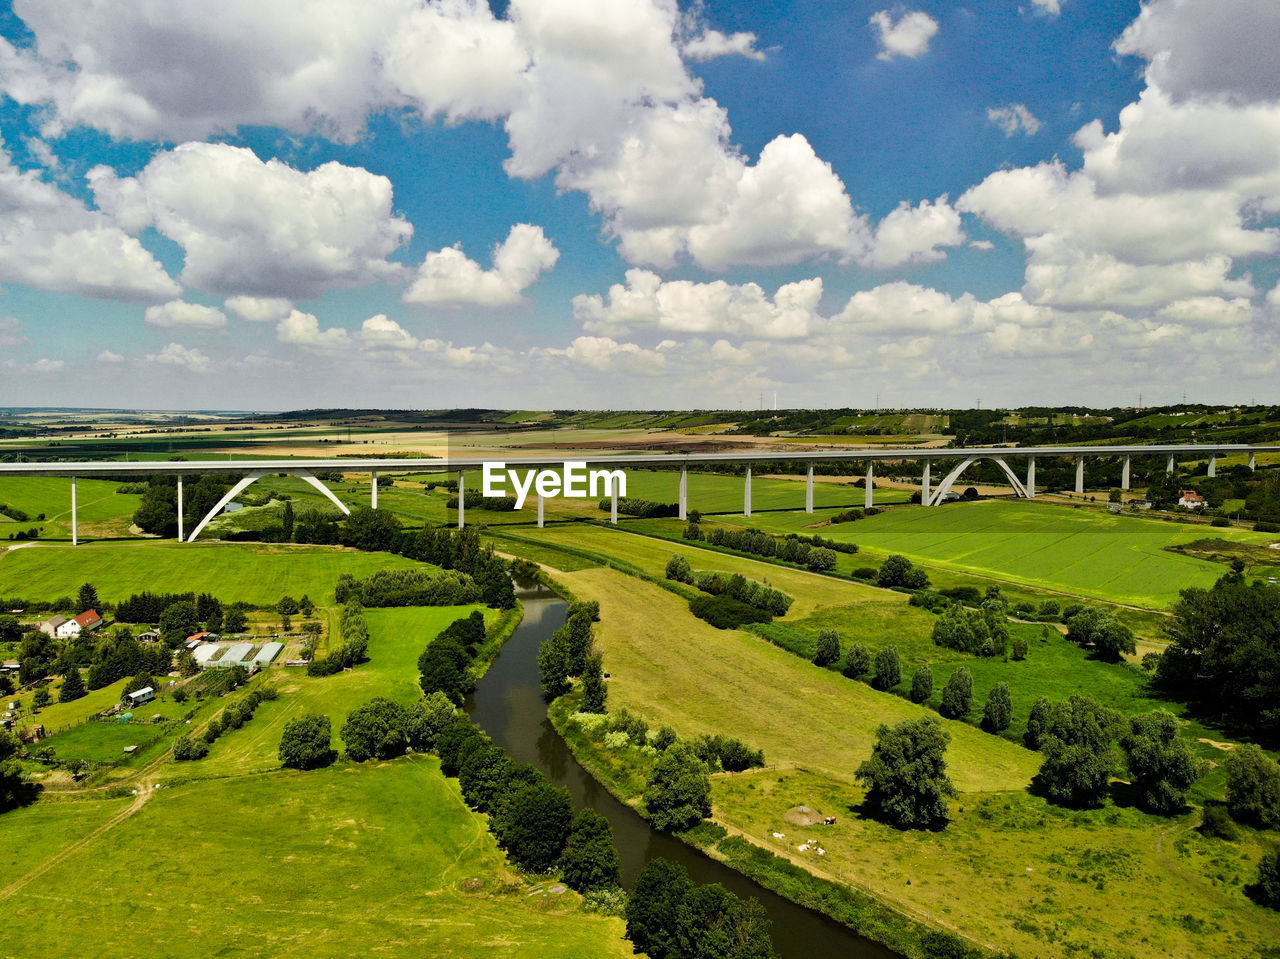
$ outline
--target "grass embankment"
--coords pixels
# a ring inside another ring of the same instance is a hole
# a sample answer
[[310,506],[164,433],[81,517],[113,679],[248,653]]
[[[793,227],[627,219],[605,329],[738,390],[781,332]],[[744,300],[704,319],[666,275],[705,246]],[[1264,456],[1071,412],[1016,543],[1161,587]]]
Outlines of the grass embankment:
[[433,758],[411,757],[388,763],[349,764],[307,773],[280,772],[208,782],[172,784],[157,792],[133,815],[87,843],[79,839],[129,806],[129,799],[44,803],[4,815],[6,876],[12,878],[73,846],[68,856],[6,901],[1,922],[5,956],[137,956],[140,943],[164,943],[164,954],[175,957],[277,955],[303,949],[307,955],[345,957],[371,948],[390,955],[561,957],[630,956],[620,920],[582,913],[576,896],[529,895],[528,885],[510,872],[481,819],[465,807],[455,783],[442,777]]
[[[611,674],[610,707],[628,706],[654,724],[670,723],[683,735],[722,731],[764,748],[770,769],[713,780],[714,817],[755,844],[824,878],[868,892],[911,918],[963,933],[990,948],[1028,956],[1093,955],[1103,957],[1249,955],[1267,948],[1280,936],[1280,917],[1249,902],[1240,889],[1251,878],[1263,843],[1251,832],[1238,844],[1203,838],[1196,831],[1197,813],[1165,820],[1110,803],[1103,809],[1079,812],[1059,809],[1026,791],[1039,757],[1017,745],[959,723],[943,722],[953,736],[947,760],[961,795],[952,805],[953,821],[943,832],[904,833],[864,818],[857,811],[864,794],[850,777],[858,762],[870,754],[877,724],[926,713],[922,708],[833,675],[742,632],[720,632],[692,618],[675,595],[607,568],[567,574],[563,579],[578,597],[601,601],[602,620],[597,633]],[[799,803],[837,817],[836,826],[797,827],[782,814]],[[797,849],[808,839],[817,839],[825,854]]]
[[340,573],[350,573],[359,579],[385,568],[423,565],[388,553],[365,553],[331,547],[290,545],[148,542],[97,544],[73,548],[34,546],[0,555],[0,595],[35,600],[52,600],[75,595],[81,583],[93,583],[104,602],[117,602],[136,592],[208,592],[225,601],[242,601],[257,605],[274,605],[283,595],[310,596],[319,606],[332,601],[333,589]]

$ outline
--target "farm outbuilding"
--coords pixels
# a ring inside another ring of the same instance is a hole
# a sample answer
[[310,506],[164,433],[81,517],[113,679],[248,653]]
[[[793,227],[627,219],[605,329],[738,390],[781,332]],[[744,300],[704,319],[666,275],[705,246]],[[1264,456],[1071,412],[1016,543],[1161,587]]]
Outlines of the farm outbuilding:
[[207,644],[196,648],[193,653],[193,657],[197,664],[202,667],[206,667],[211,664],[211,660],[221,651],[221,647],[211,644]]
[[239,643],[224,649],[222,656],[206,665],[210,666],[227,667],[243,664],[253,649],[253,643]]

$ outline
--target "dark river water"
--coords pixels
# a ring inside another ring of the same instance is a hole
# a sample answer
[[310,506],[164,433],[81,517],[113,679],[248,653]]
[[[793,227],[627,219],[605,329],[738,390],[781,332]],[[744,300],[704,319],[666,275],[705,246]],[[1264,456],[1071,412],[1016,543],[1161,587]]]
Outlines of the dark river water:
[[763,904],[772,919],[774,945],[782,959],[893,959],[897,955],[879,944],[863,939],[840,924],[774,894],[748,878],[674,838],[654,831],[639,814],[610,795],[576,760],[547,717],[541,693],[536,657],[541,643],[566,622],[567,604],[551,590],[518,590],[525,616],[465,706],[475,722],[517,762],[530,762],[556,784],[568,789],[577,808],[588,806],[610,819],[621,860],[624,885],[630,886],[643,865],[655,856],[681,863],[697,883],[718,883],[742,897],[753,896]]

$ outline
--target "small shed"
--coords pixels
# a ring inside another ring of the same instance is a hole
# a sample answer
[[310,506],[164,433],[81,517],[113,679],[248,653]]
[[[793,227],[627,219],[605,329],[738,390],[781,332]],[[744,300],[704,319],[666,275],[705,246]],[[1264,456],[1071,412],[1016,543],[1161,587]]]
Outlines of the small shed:
[[125,695],[126,700],[130,708],[155,700],[155,691],[153,687],[148,686]]
[[153,629],[142,632],[136,637],[139,642],[150,643],[159,642],[161,638],[159,631]]

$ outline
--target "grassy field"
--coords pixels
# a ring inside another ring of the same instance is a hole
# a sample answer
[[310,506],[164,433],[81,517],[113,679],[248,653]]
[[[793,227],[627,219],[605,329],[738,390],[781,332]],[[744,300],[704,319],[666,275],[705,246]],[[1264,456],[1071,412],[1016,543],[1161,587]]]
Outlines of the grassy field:
[[[1202,527],[1026,501],[1002,500],[953,504],[937,509],[893,510],[856,522],[818,529],[823,536],[855,542],[872,556],[899,553],[926,564],[1109,601],[1157,609],[1169,607],[1182,587],[1211,585],[1222,573],[1222,567],[1167,551],[1165,547],[1191,542],[1206,535]],[[1267,542],[1275,536],[1231,529],[1213,531],[1244,542]]]
[[[0,539],[7,539],[8,533],[31,527],[45,527],[44,537],[70,540],[71,510],[71,482],[69,478],[41,476],[24,477],[0,476],[0,503],[20,509],[31,517],[28,522],[14,523],[0,522]],[[80,479],[77,483],[77,516],[79,536],[83,538],[127,536],[132,517],[141,501],[141,495],[116,493],[120,485],[118,481]],[[42,521],[36,519],[41,513],[46,518]]]
[[137,591],[207,591],[224,600],[273,605],[282,595],[309,595],[316,604],[330,603],[337,576],[344,571],[363,578],[379,569],[415,565],[411,560],[385,553],[368,553],[324,547],[202,543],[191,544],[157,541],[118,544],[95,544],[75,548],[32,546],[0,554],[0,595],[45,600],[74,595],[82,583],[92,583],[104,601],[118,601]]
[[530,895],[530,887],[509,872],[483,822],[463,805],[455,783],[441,777],[435,759],[414,757],[381,764],[347,764],[309,773],[280,773],[166,786],[112,828],[92,838],[71,840],[131,808],[129,799],[44,803],[4,815],[6,883],[57,855],[67,854],[36,881],[5,899],[0,921],[0,953],[7,957],[134,957],[160,943],[166,957],[298,955],[343,957],[366,952],[405,956],[620,957],[632,955],[619,921],[584,913],[575,896]]
[[[769,769],[714,780],[714,818],[758,844],[828,879],[864,888],[915,918],[958,931],[994,949],[1041,957],[1095,956],[1116,959],[1260,955],[1280,936],[1280,917],[1248,901],[1241,888],[1251,881],[1266,838],[1248,831],[1238,844],[1200,837],[1198,812],[1165,820],[1113,801],[1100,810],[1077,812],[1054,807],[1026,790],[1040,757],[1011,742],[950,721],[949,772],[962,792],[952,806],[954,821],[943,832],[903,832],[880,825],[858,813],[863,794],[849,776],[870,750],[876,725],[924,714],[921,708],[820,669],[740,631],[716,631],[692,618],[676,595],[608,568],[569,573],[562,578],[576,596],[602,601],[599,637],[610,674],[610,708],[625,705],[653,723],[671,723],[683,734],[726,732],[764,749]],[[784,812],[800,803],[837,818],[837,826],[797,827],[784,820]],[[811,838],[818,844],[803,852],[798,847]]]
[[[763,748],[769,764],[800,765],[848,781],[859,763],[870,755],[877,725],[926,714],[922,708],[813,666],[783,650],[741,631],[720,631],[692,617],[682,599],[652,584],[628,578],[616,570],[598,569],[567,574],[562,578],[577,597],[602,602],[602,621],[597,634],[610,674],[610,708],[626,705],[640,712],[652,725],[671,724],[683,735],[731,731],[755,747]],[[952,758],[958,786],[970,790],[1013,788],[1028,781],[1038,767],[1039,756],[960,723],[947,723],[953,734]]]

